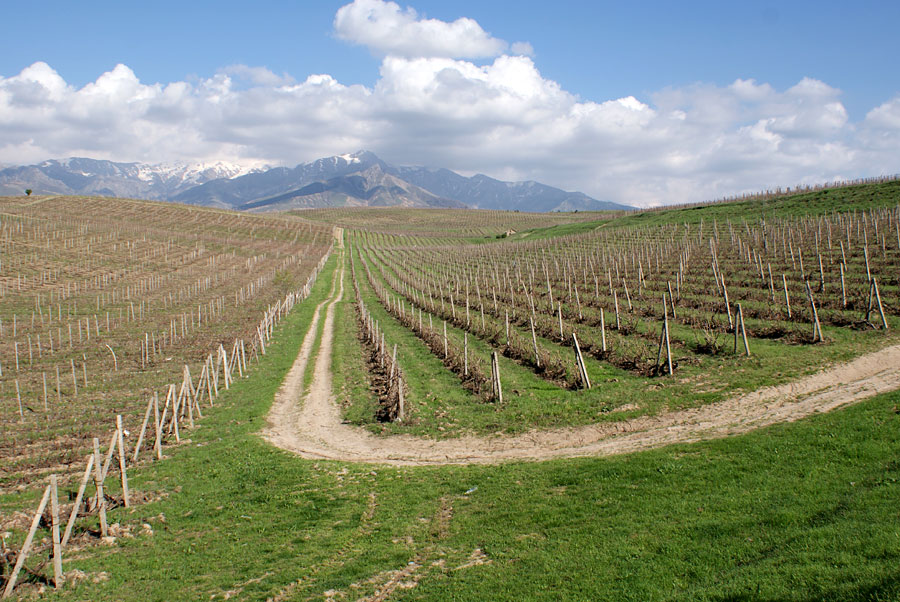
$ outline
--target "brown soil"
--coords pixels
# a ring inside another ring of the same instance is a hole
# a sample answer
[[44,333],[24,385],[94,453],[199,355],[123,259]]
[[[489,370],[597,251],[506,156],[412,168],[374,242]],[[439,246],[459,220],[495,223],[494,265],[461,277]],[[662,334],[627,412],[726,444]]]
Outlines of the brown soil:
[[[556,458],[621,454],[672,444],[727,437],[777,423],[794,421],[816,413],[827,412],[900,387],[900,345],[892,346],[784,385],[769,387],[715,404],[653,416],[645,416],[622,422],[528,432],[521,435],[467,436],[456,439],[437,440],[407,435],[377,437],[366,431],[343,423],[332,393],[331,363],[334,305],[343,295],[343,270],[339,285],[333,286],[331,298],[318,306],[308,333],[293,366],[276,396],[263,436],[272,444],[306,458],[399,465],[425,465],[491,463],[516,460],[535,461]],[[310,390],[303,397],[302,382],[322,307],[327,303],[325,323]]]

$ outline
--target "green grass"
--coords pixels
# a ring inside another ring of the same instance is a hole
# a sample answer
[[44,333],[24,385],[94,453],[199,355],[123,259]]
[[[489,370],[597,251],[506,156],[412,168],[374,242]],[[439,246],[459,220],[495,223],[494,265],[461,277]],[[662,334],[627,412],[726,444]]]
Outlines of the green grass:
[[713,221],[723,224],[729,221],[740,224],[742,220],[753,221],[762,218],[791,218],[822,215],[831,213],[896,207],[900,196],[900,180],[877,184],[864,184],[785,196],[766,200],[736,201],[694,206],[655,209],[647,211],[630,212],[612,216],[605,216],[595,221],[588,221],[522,230],[505,239],[509,241],[552,238],[585,233],[597,229],[642,226],[658,226],[664,224],[699,224],[701,220],[712,228]]
[[[231,403],[214,411],[170,460],[144,467],[131,476],[134,489],[164,492],[164,499],[129,511],[114,510],[110,520],[136,526],[147,520],[156,533],[120,540],[115,548],[93,546],[77,553],[65,568],[109,575],[106,582],[83,581],[60,592],[59,599],[98,600],[174,600],[221,599],[231,590],[239,599],[262,600],[287,590],[287,600],[320,599],[343,593],[349,599],[372,593],[394,571],[418,563],[416,588],[395,590],[392,599],[473,600],[550,599],[707,600],[890,600],[900,597],[900,482],[899,394],[884,395],[842,411],[725,440],[678,446],[619,457],[471,467],[393,468],[302,460],[266,446],[255,434],[278,383],[256,378],[241,382],[228,393]],[[288,369],[297,337],[286,336],[273,346],[263,364],[274,376]],[[462,568],[476,554],[488,563]],[[299,316],[292,316],[287,329],[299,327]]]
[[832,213],[896,207],[900,196],[900,180],[877,184],[868,184],[821,190],[765,200],[755,200],[728,202],[709,205],[651,211],[627,215],[612,223],[617,226],[699,223],[701,219],[711,226],[713,221],[724,223],[729,220],[737,224],[743,220],[754,221],[760,218],[790,218],[823,215]]

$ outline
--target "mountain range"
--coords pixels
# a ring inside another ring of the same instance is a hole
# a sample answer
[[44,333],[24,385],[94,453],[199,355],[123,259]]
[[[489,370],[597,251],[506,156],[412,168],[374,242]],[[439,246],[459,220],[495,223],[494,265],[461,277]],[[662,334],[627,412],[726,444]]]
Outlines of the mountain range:
[[291,167],[248,168],[224,162],[193,164],[180,163],[162,164],[121,163],[83,158],[46,161],[35,165],[0,168],[0,195],[20,195],[27,188],[38,194],[69,194],[140,198],[258,212],[320,207],[352,206],[459,207],[537,212],[588,210],[628,210],[632,207],[594,199],[580,192],[569,192],[533,181],[505,182],[480,174],[467,178],[448,169],[389,165],[368,150],[325,158]]

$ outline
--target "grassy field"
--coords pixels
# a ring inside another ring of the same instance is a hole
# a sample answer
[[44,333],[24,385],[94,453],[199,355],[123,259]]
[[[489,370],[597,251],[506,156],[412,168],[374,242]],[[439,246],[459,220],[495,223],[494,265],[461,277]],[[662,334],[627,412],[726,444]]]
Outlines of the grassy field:
[[136,536],[118,539],[114,547],[90,546],[70,553],[65,570],[83,570],[86,577],[51,597],[77,600],[354,599],[384,594],[394,599],[472,600],[495,599],[755,600],[892,600],[900,596],[900,510],[896,503],[900,473],[900,394],[885,395],[839,412],[730,439],[669,448],[619,457],[480,467],[398,468],[300,460],[266,445],[256,436],[280,378],[290,365],[315,303],[323,298],[331,283],[323,276],[312,298],[283,324],[258,373],[269,376],[241,381],[169,460],[144,467],[131,477],[134,488],[160,499],[131,510],[118,509],[109,515]]

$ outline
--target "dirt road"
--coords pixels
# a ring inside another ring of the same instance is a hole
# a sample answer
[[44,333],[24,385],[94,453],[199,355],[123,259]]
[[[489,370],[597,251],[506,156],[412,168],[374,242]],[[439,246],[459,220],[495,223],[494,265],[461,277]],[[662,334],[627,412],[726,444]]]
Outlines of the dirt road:
[[[432,465],[534,461],[555,458],[620,454],[668,445],[731,436],[776,423],[794,421],[816,413],[831,411],[880,393],[900,388],[900,345],[890,347],[788,384],[767,388],[711,405],[615,423],[536,431],[514,436],[503,435],[437,440],[405,435],[379,438],[362,429],[342,423],[339,410],[333,398],[331,368],[334,304],[344,296],[342,270],[332,287],[330,298],[319,305],[296,360],[274,401],[263,436],[274,445],[307,458],[399,465]],[[326,306],[324,327],[310,390],[303,395],[303,375],[309,360],[322,308]]]

